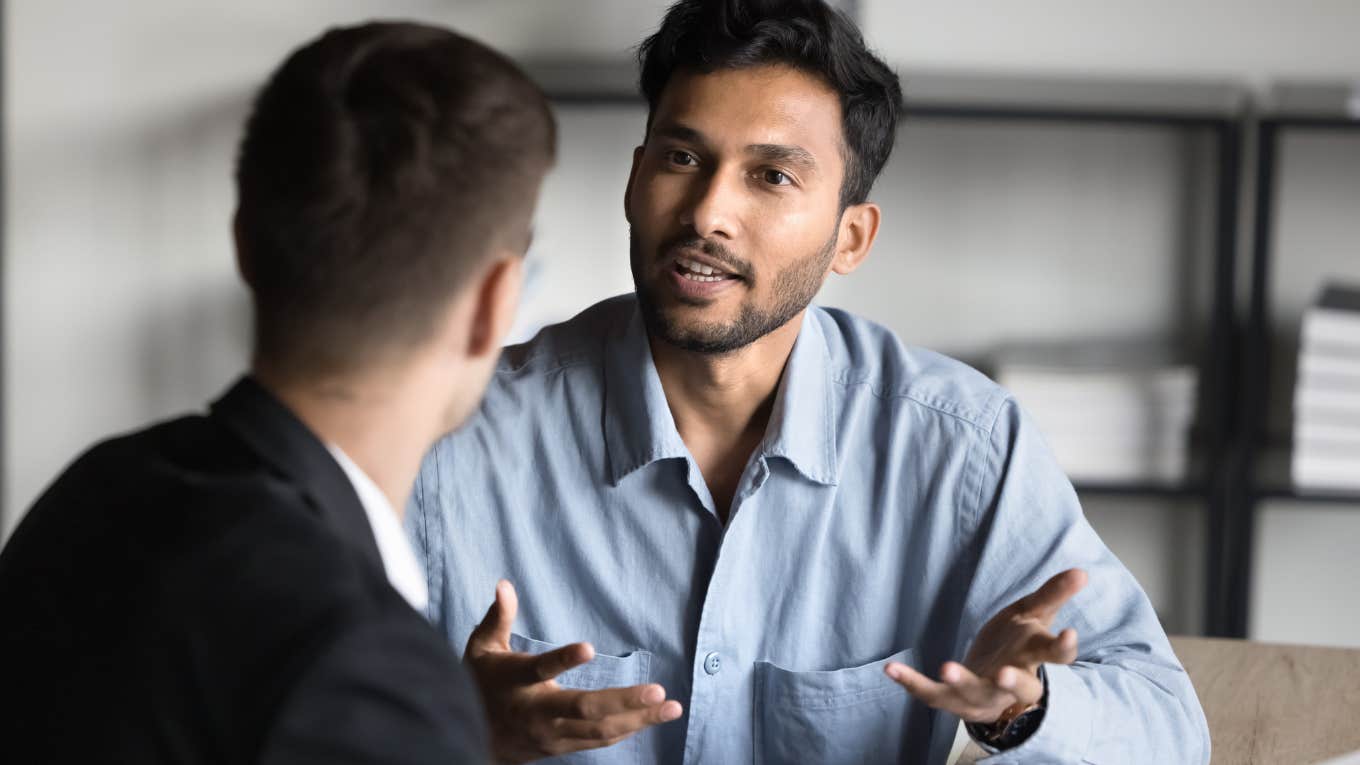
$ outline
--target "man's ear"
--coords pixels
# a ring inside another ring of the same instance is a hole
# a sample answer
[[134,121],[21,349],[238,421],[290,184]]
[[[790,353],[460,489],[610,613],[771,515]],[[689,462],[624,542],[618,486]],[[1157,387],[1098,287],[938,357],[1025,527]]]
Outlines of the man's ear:
[[838,274],[846,275],[856,270],[867,257],[878,232],[881,216],[881,209],[875,204],[868,202],[850,206],[843,212],[839,225],[836,254],[833,259],[831,269]]
[[471,327],[467,347],[467,356],[480,357],[499,353],[505,337],[513,325],[519,302],[523,278],[523,257],[504,250],[500,255],[493,259],[482,275],[480,283],[476,288]]
[[631,197],[635,179],[641,162],[644,151],[644,146],[639,146],[634,148],[632,163],[625,189],[624,204],[625,219],[630,225],[633,223],[630,208]]
[[238,273],[249,288],[254,289],[254,269],[250,254],[244,245],[243,226],[240,209],[238,208],[233,216],[232,230]]

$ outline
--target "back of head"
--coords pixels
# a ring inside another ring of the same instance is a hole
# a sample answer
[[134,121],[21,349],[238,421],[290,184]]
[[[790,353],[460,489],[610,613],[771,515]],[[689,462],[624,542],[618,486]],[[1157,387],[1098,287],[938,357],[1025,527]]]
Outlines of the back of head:
[[767,65],[786,65],[823,79],[838,95],[841,103],[846,172],[840,195],[842,207],[865,201],[873,183],[891,153],[902,99],[898,77],[866,47],[858,28],[844,14],[820,0],[679,0],[669,8],[658,31],[639,47],[640,87],[653,113],[670,76],[680,70],[702,73]]
[[375,23],[330,31],[292,54],[276,71],[257,98],[241,144],[237,168],[238,195],[237,235],[243,271],[255,297],[255,360],[286,376],[344,374],[415,348],[430,337],[448,305],[494,253],[525,249],[538,186],[555,157],[555,125],[545,97],[512,62],[480,43],[447,30],[409,23]]

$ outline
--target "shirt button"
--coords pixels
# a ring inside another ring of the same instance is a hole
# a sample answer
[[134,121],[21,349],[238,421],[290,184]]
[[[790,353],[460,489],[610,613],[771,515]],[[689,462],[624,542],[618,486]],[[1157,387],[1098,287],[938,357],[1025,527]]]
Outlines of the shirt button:
[[710,675],[716,675],[721,671],[722,663],[722,656],[717,652],[709,652],[704,660],[704,669]]

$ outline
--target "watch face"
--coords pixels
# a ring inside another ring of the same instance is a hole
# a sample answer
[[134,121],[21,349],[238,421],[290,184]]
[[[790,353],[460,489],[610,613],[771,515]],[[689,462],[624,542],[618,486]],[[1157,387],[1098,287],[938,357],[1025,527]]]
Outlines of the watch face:
[[1011,721],[999,738],[997,745],[1006,748],[1017,746],[1025,741],[1038,727],[1044,715],[1044,708],[1040,707],[1024,712]]

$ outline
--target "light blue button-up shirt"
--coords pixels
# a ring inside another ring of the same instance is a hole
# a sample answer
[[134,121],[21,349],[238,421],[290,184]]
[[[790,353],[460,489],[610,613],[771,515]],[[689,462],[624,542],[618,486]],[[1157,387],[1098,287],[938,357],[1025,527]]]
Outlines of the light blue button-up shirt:
[[565,687],[598,688],[657,682],[685,706],[685,716],[605,748],[560,759],[579,763],[944,763],[957,729],[957,719],[916,702],[882,672],[888,660],[902,661],[934,676],[945,659],[962,659],[983,622],[1060,571],[1077,566],[1089,572],[1089,584],[1062,609],[1054,626],[1076,628],[1082,645],[1076,665],[1047,665],[1048,711],[1029,741],[986,762],[1207,763],[1209,738],[1200,704],[1143,591],[1085,521],[1077,497],[1032,423],[1003,389],[959,362],[901,344],[891,331],[836,309],[809,308],[785,369],[765,437],[744,468],[726,526],[672,419],[633,295],[607,300],[505,352],[478,416],[427,455],[406,522],[429,576],[430,616],[460,652],[491,602],[498,577],[514,581],[521,601],[511,647],[535,653],[578,640],[594,643],[597,659],[559,678]]

